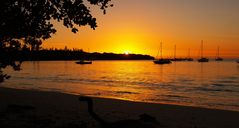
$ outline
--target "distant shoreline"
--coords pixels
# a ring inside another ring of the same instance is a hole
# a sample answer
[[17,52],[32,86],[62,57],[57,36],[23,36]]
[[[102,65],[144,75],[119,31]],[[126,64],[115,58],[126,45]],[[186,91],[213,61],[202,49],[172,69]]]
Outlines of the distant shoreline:
[[5,58],[9,55],[12,55],[13,58],[10,58],[14,60],[31,61],[52,60],[154,60],[155,58],[149,55],[135,54],[125,54],[107,53],[96,53],[98,52],[91,53],[85,52],[81,50],[46,50],[32,51],[26,50],[24,51],[20,51],[8,52],[0,55],[0,58]]
[[[6,59],[7,60],[9,59],[8,56],[11,56],[11,60],[31,61],[53,61],[58,60],[62,61],[67,60],[150,60],[159,59],[152,56],[143,54],[126,54],[112,53],[108,53],[104,52],[104,53],[93,52],[91,53],[76,49],[76,50],[53,49],[49,50],[45,50],[33,51],[28,50],[18,51],[7,52],[3,54],[0,54],[0,58]],[[239,60],[239,58],[222,58],[226,61],[235,61]],[[189,58],[185,57],[180,57],[176,59],[179,59],[183,61],[184,61]],[[163,58],[166,59],[170,59],[172,60],[176,58],[168,57]],[[211,57],[210,56],[210,61],[215,61],[215,58]],[[195,61],[200,58],[198,57],[193,57],[194,61]]]
[[[156,59],[93,59],[95,60],[91,59],[91,61],[152,61]],[[82,59],[70,59],[64,60],[66,59],[54,59],[50,60],[46,59],[45,60],[44,59],[40,60],[23,60],[26,61],[77,61]],[[239,59],[225,59],[221,62],[235,62]],[[191,61],[175,61],[175,63],[180,62],[198,62],[196,58],[195,60]],[[214,62],[221,63],[216,61],[213,59],[208,59],[210,60],[209,64],[210,62]]]

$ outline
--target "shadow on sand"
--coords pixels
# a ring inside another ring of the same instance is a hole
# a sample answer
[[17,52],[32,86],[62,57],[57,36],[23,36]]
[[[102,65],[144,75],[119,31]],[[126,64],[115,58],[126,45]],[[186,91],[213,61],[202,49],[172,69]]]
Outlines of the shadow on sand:
[[99,124],[101,128],[156,128],[160,126],[160,124],[156,119],[156,118],[151,116],[147,114],[143,114],[139,115],[139,119],[130,119],[122,120],[114,122],[108,122],[106,121],[94,112],[93,107],[93,102],[92,98],[83,96],[81,96],[80,98],[79,96],[79,101],[82,101],[87,102],[88,106],[88,111],[91,117],[95,119]]

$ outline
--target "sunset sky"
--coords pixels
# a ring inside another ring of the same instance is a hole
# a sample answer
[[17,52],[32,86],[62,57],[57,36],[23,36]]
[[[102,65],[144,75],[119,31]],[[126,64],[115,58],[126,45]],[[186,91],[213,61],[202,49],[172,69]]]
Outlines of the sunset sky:
[[217,47],[220,46],[220,55],[223,57],[229,57],[239,58],[239,0],[112,0],[114,7],[108,9],[106,15],[103,15],[102,10],[93,8],[92,13],[97,19],[97,23],[98,27],[94,31],[87,26],[85,27],[81,27],[77,34],[72,33],[71,30],[64,27],[59,23],[55,22],[56,27],[58,31],[51,39],[44,41],[43,47],[46,48],[54,47],[59,48],[63,48],[66,46],[69,48],[78,48],[92,52],[108,52],[123,53],[127,52],[131,53],[148,54],[154,56],[156,56],[160,46],[160,42],[163,41],[163,57],[173,57],[174,53],[174,47],[176,44],[177,52],[177,56],[179,57],[188,55],[188,49],[191,48],[191,57],[199,57],[200,53],[200,44],[202,39],[204,42],[204,55],[208,57],[215,57],[217,53]]

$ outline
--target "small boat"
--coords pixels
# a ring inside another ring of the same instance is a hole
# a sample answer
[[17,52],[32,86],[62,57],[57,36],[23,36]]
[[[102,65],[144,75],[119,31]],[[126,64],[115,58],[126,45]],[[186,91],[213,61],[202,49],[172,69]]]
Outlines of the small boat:
[[188,50],[188,58],[186,58],[186,61],[193,61],[193,58],[190,57],[190,47]]
[[156,64],[168,64],[173,63],[168,59],[160,59],[152,61]]
[[162,54],[162,42],[160,43],[161,47],[161,51],[160,49],[161,53],[161,58],[157,60],[152,61],[156,64],[168,64],[172,63],[170,59],[163,59]]
[[193,58],[188,58],[185,60],[189,61],[193,61]]
[[92,61],[80,60],[74,63],[78,64],[92,64]]
[[236,62],[239,63],[239,60]]
[[217,53],[217,58],[215,58],[215,61],[223,61],[223,58],[219,57],[219,48],[218,46]]
[[187,59],[181,58],[174,58],[169,60],[173,61],[185,61]]
[[209,62],[209,59],[204,57],[203,56],[203,39],[201,42],[201,58],[197,60],[199,61],[197,62]]
[[179,58],[176,57],[176,44],[174,47],[174,58],[169,60],[173,61],[183,61],[183,59]]
[[223,61],[223,58],[219,57],[218,57],[214,60],[217,61]]
[[209,62],[209,59],[205,58],[201,58],[197,60],[199,61],[197,62]]

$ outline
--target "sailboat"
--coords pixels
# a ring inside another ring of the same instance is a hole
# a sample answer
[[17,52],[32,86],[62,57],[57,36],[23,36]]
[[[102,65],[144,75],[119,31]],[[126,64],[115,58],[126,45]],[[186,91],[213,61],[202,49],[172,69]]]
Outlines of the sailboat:
[[174,58],[170,60],[173,61],[183,61],[183,59],[181,58],[177,58],[176,55],[176,44],[174,47]]
[[201,42],[201,58],[197,60],[199,61],[197,62],[209,62],[209,59],[204,57],[203,56],[203,39]]
[[77,64],[92,64],[92,61],[80,60],[75,62]]
[[162,41],[160,44],[161,48],[160,51],[161,55],[160,59],[152,61],[156,64],[170,64],[172,62],[168,59],[163,59],[162,56]]
[[188,61],[193,61],[193,58],[190,57],[190,47],[188,50],[188,58],[185,59]]
[[219,57],[219,48],[218,46],[217,53],[217,59],[216,57],[215,61],[223,61],[223,58]]

